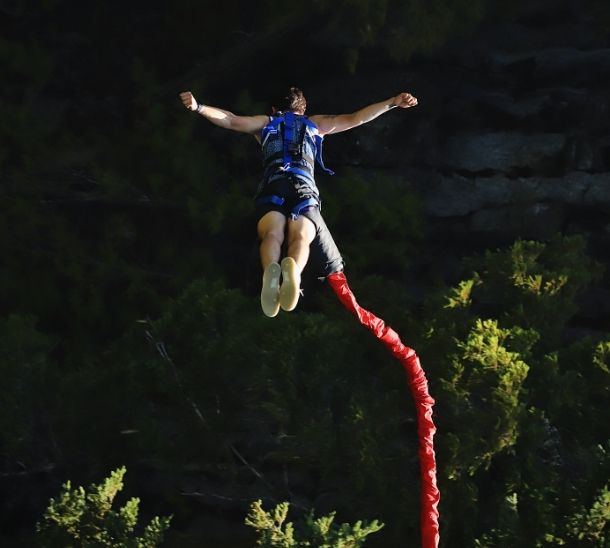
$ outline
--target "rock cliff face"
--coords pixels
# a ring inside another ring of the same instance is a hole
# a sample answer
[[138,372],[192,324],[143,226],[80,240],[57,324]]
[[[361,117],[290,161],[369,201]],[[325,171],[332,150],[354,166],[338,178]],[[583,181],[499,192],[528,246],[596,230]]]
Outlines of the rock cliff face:
[[[401,181],[423,199],[432,231],[437,227],[444,242],[467,237],[484,245],[503,244],[518,237],[544,239],[557,232],[585,232],[596,252],[606,258],[610,240],[610,38],[594,34],[593,27],[575,4],[560,3],[528,9],[509,22],[488,25],[473,37],[449,45],[436,57],[414,62],[409,70],[397,71],[388,70],[367,76],[367,83],[356,82],[356,86],[367,88],[363,95],[378,100],[380,90],[409,89],[420,98],[420,106],[407,113],[392,112],[363,129],[346,133],[327,145],[332,164],[370,169]],[[332,84],[320,94],[331,94]]]

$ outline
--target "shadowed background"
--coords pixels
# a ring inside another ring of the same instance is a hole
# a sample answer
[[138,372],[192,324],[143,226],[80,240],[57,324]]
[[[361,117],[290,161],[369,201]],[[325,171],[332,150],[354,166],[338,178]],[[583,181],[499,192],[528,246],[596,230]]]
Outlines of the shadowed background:
[[65,480],[88,485],[125,464],[127,490],[142,497],[142,514],[174,514],[167,546],[253,546],[254,538],[242,522],[251,500],[292,501],[295,512],[338,510],[338,519],[380,518],[387,526],[369,541],[378,546],[418,546],[418,467],[412,405],[399,368],[339,308],[325,285],[306,275],[305,294],[296,313],[267,321],[257,303],[260,278],[251,202],[260,174],[259,151],[253,138],[221,130],[182,108],[177,93],[189,89],[202,102],[243,114],[269,113],[273,97],[291,84],[304,89],[310,114],[345,113],[407,90],[419,98],[418,108],[388,113],[364,127],[325,139],[325,160],[338,176],[319,175],[324,215],[346,260],[348,276],[362,304],[384,317],[420,355],[437,402],[441,537],[445,546],[507,546],[575,543],[603,546],[609,501],[603,491],[610,467],[607,423],[610,295],[606,265],[610,240],[610,11],[604,2],[531,2],[315,1],[301,4],[179,1],[166,4],[50,1],[4,1],[0,7],[0,193],[0,446],[1,538],[7,546],[35,546],[33,526]]

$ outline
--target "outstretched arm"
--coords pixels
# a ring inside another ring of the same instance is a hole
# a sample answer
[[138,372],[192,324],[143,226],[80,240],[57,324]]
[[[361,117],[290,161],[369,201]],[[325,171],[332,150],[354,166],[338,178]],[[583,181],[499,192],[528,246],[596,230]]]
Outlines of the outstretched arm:
[[255,134],[261,131],[264,126],[268,123],[269,118],[263,115],[255,116],[239,116],[222,109],[198,103],[190,91],[180,93],[180,98],[183,104],[188,110],[195,111],[217,126],[227,129],[250,134]]
[[382,114],[396,107],[405,108],[416,106],[418,103],[416,98],[408,93],[401,93],[396,96],[384,101],[370,105],[350,114],[336,115],[317,115],[309,117],[317,126],[320,134],[323,135],[345,131],[373,120]]

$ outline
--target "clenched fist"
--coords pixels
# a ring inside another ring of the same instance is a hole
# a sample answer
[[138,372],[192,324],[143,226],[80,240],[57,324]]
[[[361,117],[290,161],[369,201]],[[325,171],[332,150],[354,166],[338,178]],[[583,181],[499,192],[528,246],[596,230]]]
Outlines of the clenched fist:
[[198,107],[198,103],[190,91],[186,91],[179,94],[181,100],[184,106],[191,111],[195,111]]
[[418,104],[417,98],[408,93],[403,92],[397,95],[394,99],[394,106],[402,108],[407,108],[415,106]]

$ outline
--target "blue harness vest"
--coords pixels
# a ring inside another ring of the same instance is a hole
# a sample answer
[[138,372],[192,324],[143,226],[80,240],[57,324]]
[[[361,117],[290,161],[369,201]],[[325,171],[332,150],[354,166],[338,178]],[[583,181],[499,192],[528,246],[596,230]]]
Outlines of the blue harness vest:
[[[314,178],[314,166],[316,160],[325,172],[334,175],[333,171],[325,167],[322,158],[322,144],[323,138],[319,135],[317,126],[304,115],[298,115],[290,111],[273,117],[267,125],[262,129],[261,142],[263,157],[264,176],[260,189],[268,182],[285,174],[293,174],[307,185],[317,196],[317,190]],[[304,208],[314,205],[319,205],[317,198],[309,197],[298,203],[291,211],[292,218],[296,218]],[[272,203],[276,205],[281,205],[285,202],[281,196],[268,195],[258,198],[257,203]]]

